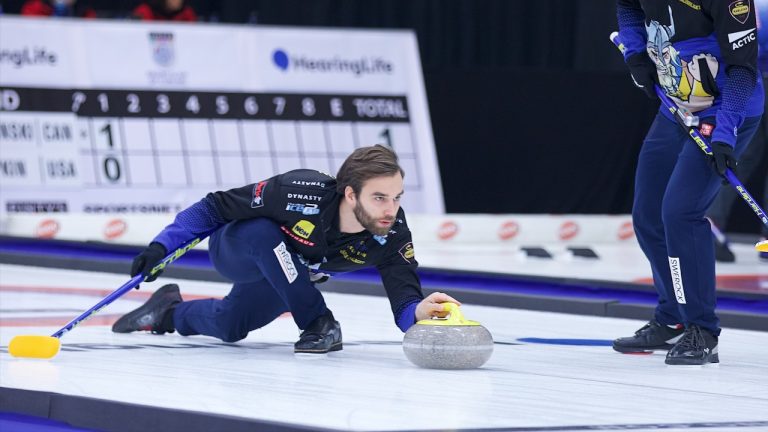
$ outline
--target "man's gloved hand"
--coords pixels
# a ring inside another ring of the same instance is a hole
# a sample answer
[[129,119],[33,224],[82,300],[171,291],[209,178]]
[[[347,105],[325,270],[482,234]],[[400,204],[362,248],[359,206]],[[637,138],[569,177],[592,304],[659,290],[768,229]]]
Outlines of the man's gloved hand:
[[712,159],[713,167],[720,176],[724,176],[727,168],[734,170],[737,165],[737,161],[733,153],[735,149],[726,143],[716,141],[711,143]]
[[650,99],[656,99],[657,97],[654,87],[658,78],[657,77],[657,71],[655,65],[645,52],[640,52],[629,57],[626,61],[626,63],[630,71],[632,79],[637,87],[643,90]]
[[309,277],[311,282],[318,284],[326,282],[330,277],[330,275],[325,273],[319,272],[314,272],[310,270],[309,273]]
[[161,244],[153,241],[147,248],[134,258],[131,269],[131,277],[141,274],[146,276],[145,282],[153,282],[162,272],[162,270],[152,275],[148,274],[167,254],[165,247]]

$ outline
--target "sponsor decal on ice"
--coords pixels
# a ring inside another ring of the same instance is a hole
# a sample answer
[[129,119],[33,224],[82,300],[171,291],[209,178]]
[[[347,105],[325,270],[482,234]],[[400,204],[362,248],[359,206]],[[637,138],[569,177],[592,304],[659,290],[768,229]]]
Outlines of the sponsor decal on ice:
[[273,250],[282,269],[289,283],[293,283],[296,279],[298,275],[298,272],[294,263],[291,255],[286,246],[284,242],[280,242]]
[[105,240],[113,240],[118,238],[122,236],[127,230],[127,224],[124,220],[120,219],[111,219],[105,226],[103,232]]
[[507,221],[502,223],[498,231],[498,236],[500,240],[505,241],[510,240],[517,236],[520,230],[520,227],[518,223],[514,221]]
[[54,238],[60,229],[60,225],[57,220],[51,219],[46,219],[41,221],[38,225],[36,229],[36,237],[43,239],[49,239]]
[[438,228],[437,235],[440,240],[448,240],[454,237],[458,233],[459,229],[458,225],[454,222],[449,220],[442,223]]
[[633,224],[630,220],[626,222],[622,223],[619,227],[618,231],[617,236],[619,240],[627,240],[633,238],[635,235]]
[[566,221],[559,227],[559,238],[562,240],[569,240],[575,238],[579,233],[580,229],[578,224],[572,221]]

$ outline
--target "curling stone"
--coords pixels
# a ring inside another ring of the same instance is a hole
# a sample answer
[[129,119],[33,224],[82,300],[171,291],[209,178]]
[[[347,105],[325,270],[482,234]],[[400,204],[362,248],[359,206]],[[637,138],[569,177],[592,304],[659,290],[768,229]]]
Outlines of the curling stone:
[[411,362],[420,367],[434,369],[468,369],[479,368],[490,358],[493,351],[493,340],[489,331],[477,322],[464,319],[457,305],[450,303],[442,303],[449,314],[447,318],[437,318],[418,321],[415,325],[411,326],[405,334],[403,342],[403,349],[406,356]]

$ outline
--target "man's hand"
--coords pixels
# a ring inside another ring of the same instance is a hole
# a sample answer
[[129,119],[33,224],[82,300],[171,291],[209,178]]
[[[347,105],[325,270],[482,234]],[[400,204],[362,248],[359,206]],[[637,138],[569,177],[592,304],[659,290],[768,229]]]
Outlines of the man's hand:
[[449,302],[461,306],[461,303],[448,295],[440,292],[435,292],[428,296],[418,304],[415,312],[416,320],[418,321],[435,317],[444,317],[448,315],[448,312],[444,310],[442,303]]
[[657,73],[656,66],[645,52],[640,52],[629,57],[626,61],[627,66],[629,67],[632,78],[636,86],[644,91],[647,96],[651,99],[656,99],[657,97],[654,87],[657,79]]
[[737,165],[737,161],[733,154],[734,148],[725,143],[716,141],[711,144],[712,157],[711,155],[713,167],[720,176],[725,176],[725,172],[727,168],[734,170]]
[[153,282],[162,272],[162,270],[152,275],[149,273],[156,265],[160,263],[167,254],[165,247],[161,244],[153,241],[147,248],[134,258],[131,269],[131,278],[139,274],[146,276],[145,282]]

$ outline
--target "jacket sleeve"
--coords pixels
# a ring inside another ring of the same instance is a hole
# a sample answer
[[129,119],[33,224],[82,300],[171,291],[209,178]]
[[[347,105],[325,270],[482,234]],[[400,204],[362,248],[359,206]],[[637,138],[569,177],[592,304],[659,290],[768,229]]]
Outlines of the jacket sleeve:
[[747,103],[753,94],[757,85],[757,59],[758,51],[756,13],[753,0],[730,1],[708,0],[705,11],[712,17],[716,36],[725,65],[726,83],[721,91],[722,103],[716,115],[716,127],[711,141],[720,141],[735,146],[737,131],[745,119]]
[[396,324],[404,332],[415,323],[415,310],[417,305],[424,298],[419,278],[416,272],[418,265],[414,255],[414,251],[410,232],[408,231],[398,236],[397,241],[388,242],[389,252],[383,261],[376,266],[382,278],[383,284],[389,300]]
[[626,49],[624,53],[625,60],[635,54],[646,51],[647,39],[647,33],[645,27],[645,14],[642,9],[638,0],[617,0],[617,19],[619,27],[619,36]]
[[270,203],[277,203],[279,181],[277,176],[264,181],[229,190],[210,193],[203,199],[178,213],[174,221],[156,236],[152,241],[162,244],[168,251],[172,251],[184,243],[204,233],[210,233],[230,222],[236,220],[268,216],[273,207]]

